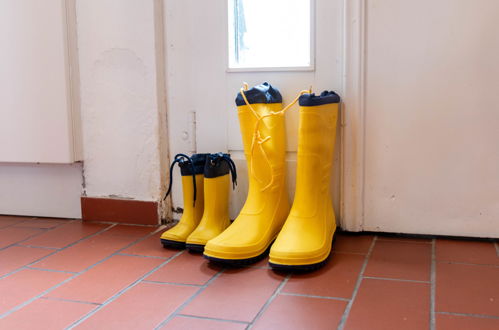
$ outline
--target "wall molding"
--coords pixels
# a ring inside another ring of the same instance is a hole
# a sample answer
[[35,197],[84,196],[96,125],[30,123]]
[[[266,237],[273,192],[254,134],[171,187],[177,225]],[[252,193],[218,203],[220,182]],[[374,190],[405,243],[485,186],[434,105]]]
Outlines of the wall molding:
[[82,221],[98,221],[113,222],[129,224],[154,225],[160,224],[160,214],[158,210],[158,202],[154,201],[141,201],[129,199],[86,197],[82,196],[81,201]]
[[364,220],[365,153],[365,133],[366,129],[365,92],[366,42],[366,0],[344,0],[344,64],[343,87],[344,95],[343,100],[341,122],[342,129],[341,144],[342,161],[341,166],[341,190],[340,211],[341,225],[343,229],[351,231],[362,231]]

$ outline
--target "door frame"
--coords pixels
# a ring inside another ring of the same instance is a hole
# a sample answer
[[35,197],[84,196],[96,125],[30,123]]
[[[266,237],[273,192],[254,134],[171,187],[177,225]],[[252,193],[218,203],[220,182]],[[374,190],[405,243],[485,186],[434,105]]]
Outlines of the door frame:
[[343,98],[341,122],[342,133],[341,152],[342,157],[341,172],[340,215],[342,228],[349,231],[362,231],[365,217],[365,139],[366,130],[365,85],[366,49],[366,0],[344,0],[344,57]]

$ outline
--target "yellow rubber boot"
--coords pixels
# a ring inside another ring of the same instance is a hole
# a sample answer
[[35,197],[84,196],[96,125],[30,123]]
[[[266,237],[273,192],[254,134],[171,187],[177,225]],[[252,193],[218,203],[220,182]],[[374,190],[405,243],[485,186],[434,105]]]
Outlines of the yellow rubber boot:
[[296,188],[294,201],[289,215],[283,227],[271,249],[269,262],[274,269],[283,270],[313,270],[325,264],[330,253],[336,225],[330,189],[330,183],[338,113],[339,96],[333,92],[323,92],[319,97],[314,94],[305,94],[300,97],[300,110],[298,139]]
[[286,190],[285,171],[285,157],[286,143],[284,115],[269,115],[282,109],[282,98],[279,92],[266,82],[246,91],[241,90],[236,99],[245,155],[248,165],[249,187],[247,199],[239,215],[234,221],[224,232],[207,243],[204,250],[205,257],[212,261],[234,265],[243,265],[255,262],[268,253],[269,246],[276,237],[289,212],[289,203]]
[[237,177],[235,165],[228,154],[219,153],[217,154],[210,154],[207,159],[204,171],[204,212],[199,224],[186,240],[186,246],[190,251],[202,253],[207,242],[221,233],[230,225],[229,210],[229,198],[230,176],[232,173],[232,182],[234,187],[236,183]]
[[181,249],[185,248],[185,243],[187,238],[194,230],[198,225],[202,217],[204,209],[204,194],[203,190],[204,178],[203,172],[206,161],[207,154],[195,154],[190,157],[182,154],[177,154],[170,168],[170,184],[165,197],[169,195],[171,191],[173,168],[177,162],[180,167],[182,178],[182,184],[184,208],[183,215],[177,224],[170,229],[164,232],[161,236],[161,242],[165,248],[172,248]]

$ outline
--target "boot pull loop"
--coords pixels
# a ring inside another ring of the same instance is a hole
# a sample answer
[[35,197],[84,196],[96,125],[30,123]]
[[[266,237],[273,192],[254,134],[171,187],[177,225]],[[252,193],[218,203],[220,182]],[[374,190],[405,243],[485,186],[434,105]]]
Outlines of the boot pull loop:
[[224,160],[228,163],[230,172],[231,172],[231,176],[233,189],[234,190],[237,185],[237,171],[236,166],[233,160],[231,159],[229,154],[224,154],[223,156],[223,160]]
[[[262,145],[262,144],[271,139],[270,135],[262,139],[259,129],[260,122],[265,118],[277,115],[283,115],[287,111],[295,104],[297,103],[301,95],[311,93],[311,86],[309,90],[302,90],[295,98],[295,99],[281,110],[274,112],[261,116],[257,114],[257,121],[254,128],[253,139],[251,147],[251,155],[250,168],[252,173],[255,173],[253,166],[253,160],[252,162],[254,152],[255,142],[259,145],[261,149],[265,159],[271,171],[271,178],[268,184],[263,187],[262,190],[263,191],[269,188],[274,182],[274,171],[269,159]],[[255,175],[254,175],[257,180],[262,184],[264,183]],[[249,105],[243,93],[242,95],[247,105]],[[241,87],[241,94],[243,89]]]
[[175,155],[174,160],[171,165],[169,170],[170,174],[170,178],[169,185],[168,189],[163,199],[164,201],[166,198],[171,192],[173,180],[173,170],[176,163],[182,164],[185,162],[191,163],[190,164],[192,168],[193,186],[193,206],[195,206],[196,197],[197,193],[196,189],[195,170],[194,162],[192,161],[191,157],[188,156],[184,154],[178,153],[180,154]]

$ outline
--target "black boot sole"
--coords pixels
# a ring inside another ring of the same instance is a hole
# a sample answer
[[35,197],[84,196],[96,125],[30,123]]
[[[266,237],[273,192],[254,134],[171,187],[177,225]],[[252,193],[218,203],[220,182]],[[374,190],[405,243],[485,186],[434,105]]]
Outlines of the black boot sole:
[[165,239],[161,239],[161,242],[164,248],[178,249],[179,250],[187,248],[185,242],[181,242],[170,240]]
[[196,244],[187,244],[186,242],[186,248],[190,251],[188,252],[197,253],[203,253],[204,251],[204,245]]

